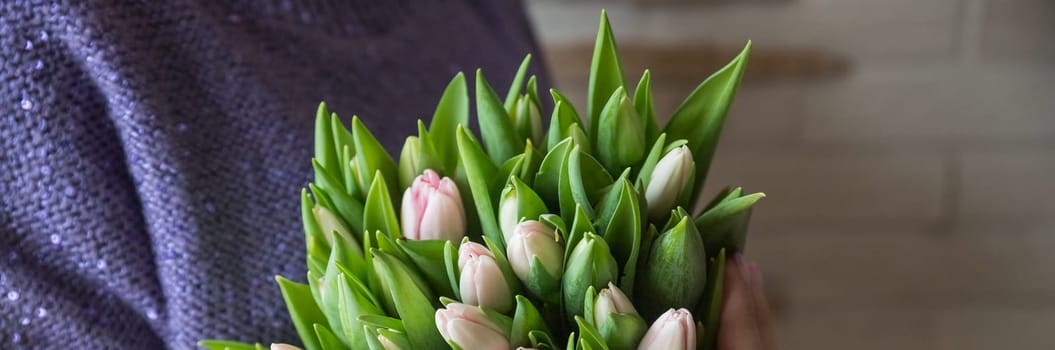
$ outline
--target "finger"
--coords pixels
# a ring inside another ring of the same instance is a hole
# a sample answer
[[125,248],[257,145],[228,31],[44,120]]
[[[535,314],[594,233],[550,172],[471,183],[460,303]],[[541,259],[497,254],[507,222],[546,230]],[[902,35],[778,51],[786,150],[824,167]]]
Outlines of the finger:
[[762,273],[757,263],[753,262],[749,264],[750,286],[755,308],[756,322],[763,349],[772,350],[776,349],[776,342],[772,327],[770,315],[770,311],[764,290],[763,278]]
[[725,287],[723,298],[723,309],[718,334],[718,346],[720,350],[762,350],[753,304],[753,299],[748,284],[748,280],[744,274],[742,259],[738,257],[726,266],[724,283]]

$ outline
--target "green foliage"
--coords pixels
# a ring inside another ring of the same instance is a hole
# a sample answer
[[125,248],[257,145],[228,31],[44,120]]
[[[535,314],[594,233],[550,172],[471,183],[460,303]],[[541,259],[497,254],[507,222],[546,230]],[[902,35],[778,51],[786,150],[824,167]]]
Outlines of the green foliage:
[[[431,222],[464,219],[464,241],[483,242],[517,303],[514,311],[480,308],[488,323],[500,329],[510,345],[546,349],[634,349],[649,326],[645,323],[669,308],[691,309],[703,332],[697,342],[700,349],[715,349],[723,292],[724,267],[727,256],[745,249],[749,217],[763,193],[746,194],[739,188],[724,190],[698,211],[692,210],[701,192],[728,112],[746,68],[751,42],[731,61],[700,84],[669,117],[656,115],[651,73],[646,69],[631,91],[626,83],[608,15],[602,11],[590,69],[585,114],[581,115],[569,98],[551,88],[553,110],[543,111],[539,95],[540,80],[530,74],[532,55],[525,56],[502,100],[479,69],[476,73],[472,100],[464,73],[457,73],[446,87],[428,124],[419,120],[417,135],[407,137],[397,162],[357,116],[347,125],[322,102],[316,111],[314,152],[310,163],[315,179],[301,194],[302,217],[307,256],[308,285],[277,277],[293,325],[307,349],[382,349],[388,346],[410,349],[473,348],[444,339],[437,327],[436,308],[460,302],[462,287],[458,240],[410,240],[402,236],[404,210],[417,210],[419,218],[432,212]],[[680,146],[687,146],[696,167],[684,179],[692,184],[671,205],[649,212],[645,192],[663,155]],[[563,274],[555,276],[545,270],[539,256],[508,255],[506,237],[524,219],[538,220],[556,230],[556,242],[563,245]],[[454,182],[461,207],[442,206],[424,198],[441,190],[439,184],[419,191],[423,198],[402,198],[427,168]],[[615,314],[595,320],[593,300],[610,283],[627,295],[642,314]],[[206,339],[198,345],[208,349],[261,349],[260,345]],[[529,259],[529,277],[522,281],[512,271],[511,259]],[[469,128],[472,105],[480,132],[477,136]],[[542,125],[543,115],[549,118],[548,129]]]

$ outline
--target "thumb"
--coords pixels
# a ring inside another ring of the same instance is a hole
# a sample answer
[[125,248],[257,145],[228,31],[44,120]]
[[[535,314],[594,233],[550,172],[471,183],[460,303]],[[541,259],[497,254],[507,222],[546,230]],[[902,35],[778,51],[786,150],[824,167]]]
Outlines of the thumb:
[[745,272],[747,268],[743,264],[742,258],[738,256],[729,264],[725,265],[725,286],[723,306],[718,337],[718,350],[763,350],[757,321],[753,296],[749,284],[750,279]]

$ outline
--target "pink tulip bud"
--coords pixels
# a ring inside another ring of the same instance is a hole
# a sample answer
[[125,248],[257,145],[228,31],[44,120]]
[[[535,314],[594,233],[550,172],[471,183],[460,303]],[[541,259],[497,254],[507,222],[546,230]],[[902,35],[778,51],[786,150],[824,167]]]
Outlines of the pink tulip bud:
[[270,347],[270,350],[301,350],[301,349],[295,346],[289,344],[279,343],[272,343]]
[[504,313],[512,310],[513,304],[513,295],[502,271],[492,253],[485,246],[472,242],[466,242],[460,246],[458,263],[461,273],[459,281],[459,287],[461,294],[462,302],[472,305],[485,306]]
[[608,288],[602,289],[598,294],[594,308],[594,319],[597,323],[601,323],[608,319],[611,314],[619,314],[638,315],[637,310],[627,296],[617,287],[609,281]]
[[557,240],[555,231],[537,220],[526,220],[516,225],[508,242],[507,253],[511,267],[519,279],[527,281],[530,275],[532,262],[537,257],[545,270],[554,278],[560,278],[563,272],[563,261],[564,249]]
[[463,349],[504,350],[509,349],[508,331],[500,327],[493,321],[478,307],[457,303],[450,303],[443,309],[437,310],[435,316],[437,328],[445,340],[456,344]]
[[687,309],[671,309],[659,317],[648,330],[638,347],[638,350],[651,350],[658,349],[681,350],[692,350],[696,349],[696,326],[691,314]]
[[445,177],[441,179],[434,171],[426,169],[423,174],[417,177],[403,195],[401,211],[401,226],[403,234],[406,238],[416,240],[426,240],[445,239],[455,243],[465,234],[465,216],[459,192],[454,182],[449,178]]

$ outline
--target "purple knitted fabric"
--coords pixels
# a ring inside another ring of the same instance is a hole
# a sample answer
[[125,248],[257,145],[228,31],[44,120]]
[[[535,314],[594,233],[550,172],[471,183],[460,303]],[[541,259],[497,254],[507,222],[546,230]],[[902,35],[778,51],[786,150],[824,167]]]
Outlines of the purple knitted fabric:
[[445,85],[455,73],[482,67],[498,90],[503,90],[523,56],[535,48],[520,2],[491,0],[405,1],[57,1],[11,0],[0,2],[0,349],[191,349],[199,339],[219,338],[252,342],[298,342],[273,276],[280,275],[304,281],[306,272],[298,193],[309,180],[314,110],[323,99],[347,121],[357,113],[391,151],[400,146],[419,118],[428,119]]

